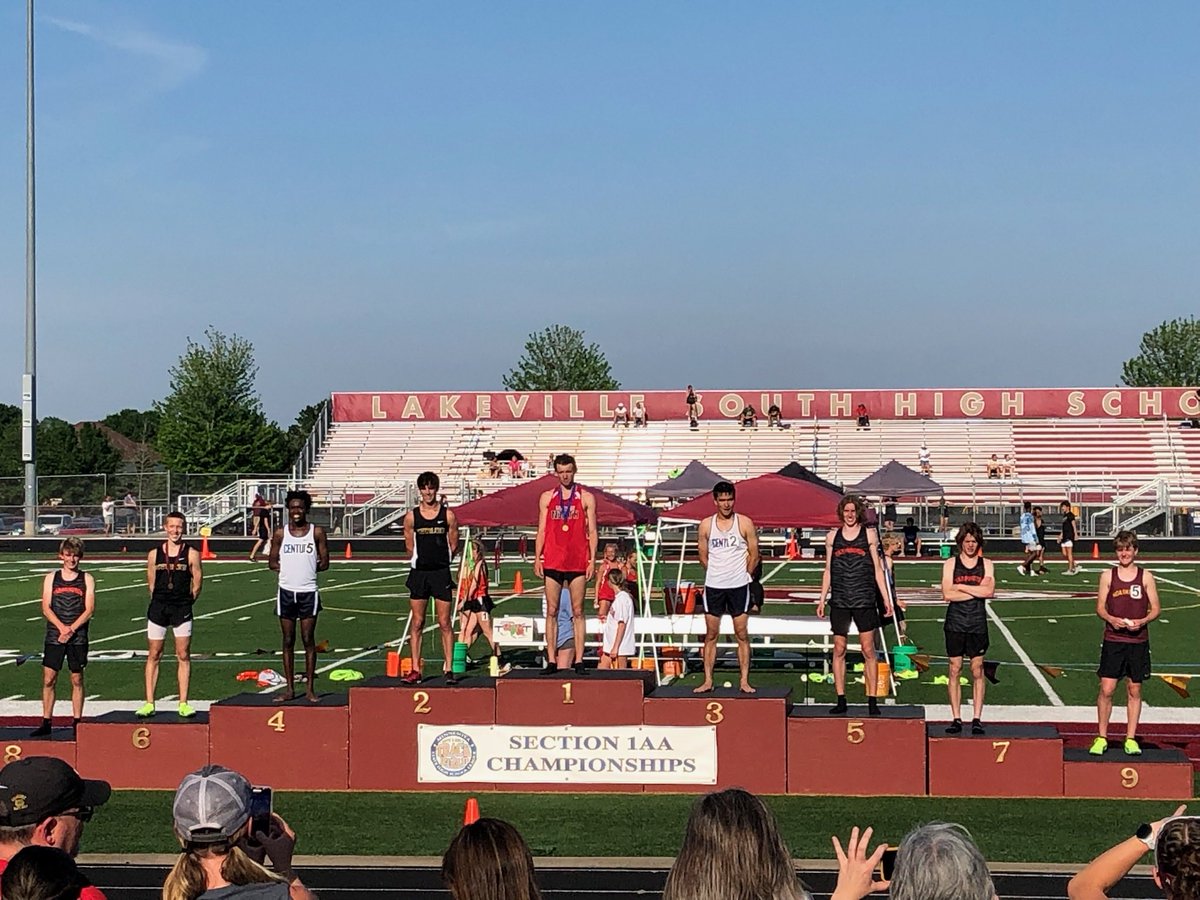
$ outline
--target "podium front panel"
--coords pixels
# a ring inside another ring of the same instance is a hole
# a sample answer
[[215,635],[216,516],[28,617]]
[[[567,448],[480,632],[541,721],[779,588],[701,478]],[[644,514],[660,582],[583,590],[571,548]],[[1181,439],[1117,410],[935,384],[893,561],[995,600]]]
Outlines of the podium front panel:
[[883,796],[924,796],[927,791],[926,725],[923,706],[880,706],[880,716],[871,717],[866,706],[851,706],[846,715],[831,716],[823,706],[794,706],[787,723],[787,792],[793,794]]
[[1193,792],[1193,770],[1190,760],[1182,750],[1145,748],[1138,756],[1126,756],[1118,746],[1101,756],[1093,756],[1083,749],[1071,748],[1064,749],[1064,794],[1069,797],[1153,799],[1160,800],[1178,800],[1188,798]]
[[94,718],[85,719],[76,729],[76,768],[83,777],[107,780],[115,788],[175,790],[184,776],[209,764],[209,715],[203,712],[186,719],[170,714],[160,713],[148,718],[139,718],[131,712],[113,712]]
[[929,794],[935,796],[1055,797],[1063,795],[1063,751],[1062,738],[1054,727],[1039,725],[987,725],[985,735],[975,736],[969,733],[970,726],[966,723],[962,735],[945,734],[946,722],[927,725]]

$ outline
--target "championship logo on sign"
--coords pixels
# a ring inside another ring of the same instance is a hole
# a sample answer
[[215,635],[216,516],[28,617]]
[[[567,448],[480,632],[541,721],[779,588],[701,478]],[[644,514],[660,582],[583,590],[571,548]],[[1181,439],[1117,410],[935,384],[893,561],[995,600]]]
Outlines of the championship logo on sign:
[[451,730],[439,734],[433,741],[430,748],[430,758],[435,768],[442,774],[448,777],[459,777],[469,772],[476,762],[477,748],[472,738],[460,730]]
[[1138,584],[1133,584],[1130,588],[1130,595],[1131,599],[1138,600],[1142,599],[1142,587]]

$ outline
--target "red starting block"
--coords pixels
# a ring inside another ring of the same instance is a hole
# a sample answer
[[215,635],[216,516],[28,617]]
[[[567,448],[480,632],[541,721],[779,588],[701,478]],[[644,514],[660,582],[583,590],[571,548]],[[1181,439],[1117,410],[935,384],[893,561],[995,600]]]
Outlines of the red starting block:
[[735,688],[717,688],[708,694],[697,695],[688,687],[667,686],[655,690],[644,700],[644,724],[651,725],[715,726],[717,739],[717,785],[654,785],[648,777],[644,790],[656,792],[710,790],[738,786],[755,793],[782,794],[786,787],[786,757],[781,751],[787,738],[787,717],[791,699],[791,688],[778,686],[760,686],[753,695],[743,694]]
[[302,696],[283,704],[275,702],[276,694],[241,694],[213,704],[210,710],[211,762],[237,770],[254,783],[284,790],[346,790],[348,785],[349,733],[349,699],[343,694],[322,695],[317,703],[310,703]]
[[74,730],[70,728],[62,728],[54,729],[48,738],[30,738],[30,727],[2,727],[0,731],[0,752],[2,752],[2,765],[29,757],[38,756],[58,758],[75,767],[76,763],[76,740]]
[[1192,795],[1193,769],[1187,756],[1182,750],[1145,748],[1139,756],[1126,756],[1116,747],[1102,756],[1093,756],[1083,749],[1067,748],[1064,752],[1064,794],[1070,797],[1117,798],[1176,800]]
[[794,706],[787,721],[787,792],[793,794],[856,795],[881,796],[889,795],[922,796],[926,794],[926,725],[923,707],[882,705],[880,716],[870,717],[865,706],[851,706],[847,715],[830,716],[825,706]]
[[85,719],[77,728],[76,768],[83,777],[107,780],[116,788],[133,788],[175,790],[184,776],[209,764],[209,716],[203,712],[187,719],[161,712],[150,718],[139,718],[131,712],[112,712],[93,719]]
[[927,725],[929,794],[933,796],[988,796],[1047,797],[1063,795],[1063,752],[1061,736],[1054,727],[1040,725],[988,725],[984,736],[974,736],[969,733],[970,725],[966,723],[962,735],[945,734],[946,722]]
[[654,673],[644,670],[591,670],[583,677],[567,670],[550,677],[537,670],[514,671],[496,681],[496,723],[510,725],[642,725],[643,701],[654,686]]
[[[464,678],[455,685],[447,685],[443,679],[432,679],[420,685],[403,685],[398,678],[376,677],[351,687],[349,696],[350,738],[349,786],[351,790],[414,790],[422,788],[445,790],[446,785],[422,785],[417,781],[417,725],[489,725],[495,722],[495,679],[484,677]],[[464,783],[453,788],[476,791],[492,789],[492,783]]]

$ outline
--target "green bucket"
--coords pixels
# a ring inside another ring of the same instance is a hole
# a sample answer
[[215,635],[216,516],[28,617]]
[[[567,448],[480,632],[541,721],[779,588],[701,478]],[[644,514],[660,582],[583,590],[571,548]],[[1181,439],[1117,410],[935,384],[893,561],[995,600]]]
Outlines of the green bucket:
[[462,674],[466,672],[467,664],[467,652],[468,648],[467,644],[460,642],[455,642],[453,647],[451,671],[455,674]]
[[900,645],[891,648],[891,653],[893,668],[895,672],[909,671],[914,668],[912,657],[916,653],[918,648],[913,645]]
[[948,544],[942,544],[939,549],[940,558],[944,560],[950,558],[952,554],[952,547]]

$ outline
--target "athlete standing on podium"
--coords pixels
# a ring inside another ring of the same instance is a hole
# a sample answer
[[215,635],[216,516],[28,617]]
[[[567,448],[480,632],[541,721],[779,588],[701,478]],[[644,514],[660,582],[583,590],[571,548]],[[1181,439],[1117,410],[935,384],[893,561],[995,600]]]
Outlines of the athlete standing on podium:
[[318,702],[315,690],[316,660],[315,625],[320,606],[315,573],[329,569],[329,555],[325,530],[306,519],[313,503],[308,491],[294,490],[287,493],[285,500],[288,524],[273,533],[269,554],[269,568],[278,574],[277,608],[282,634],[282,650],[285,684],[283,692],[276,698],[277,702],[286,702],[294,699],[294,657],[296,622],[299,621],[306,664],[306,696],[309,702]]
[[818,617],[824,617],[827,596],[829,600],[831,626],[834,636],[834,648],[832,662],[837,701],[830,714],[845,714],[848,709],[846,697],[846,653],[850,626],[852,621],[858,630],[870,716],[880,715],[875,694],[877,683],[877,665],[875,651],[875,634],[881,623],[877,604],[876,589],[882,599],[884,618],[892,615],[891,597],[878,551],[877,531],[864,525],[865,507],[861,498],[851,495],[839,500],[838,511],[844,525],[829,532],[825,542],[826,561],[816,611]]
[[459,534],[455,514],[437,497],[441,482],[435,472],[427,471],[418,476],[417,483],[420,499],[419,505],[404,516],[403,525],[406,548],[411,556],[411,569],[406,582],[410,592],[411,621],[409,635],[413,670],[401,680],[409,684],[421,683],[422,675],[422,641],[428,601],[434,599],[444,658],[444,674],[448,683],[456,683],[458,679],[451,669],[454,638],[452,614],[455,587],[451,574],[451,560],[458,550]]
[[993,561],[982,558],[984,542],[981,528],[972,521],[960,527],[956,540],[959,552],[943,564],[941,587],[943,599],[949,604],[945,614],[944,628],[949,670],[948,696],[953,723],[945,729],[948,734],[960,734],[963,729],[960,713],[961,691],[959,680],[964,656],[970,661],[970,671],[973,688],[973,715],[971,733],[978,736],[985,733],[981,718],[986,686],[984,660],[989,645],[986,600],[993,596],[995,588]]
[[563,588],[567,588],[571,600],[575,646],[574,669],[577,674],[586,674],[583,662],[585,632],[584,603],[587,583],[593,576],[598,540],[595,497],[575,483],[576,465],[574,458],[566,453],[554,458],[554,471],[561,485],[540,496],[534,567],[535,576],[543,579],[546,603],[547,676],[557,673],[557,630],[548,624],[556,621]]

